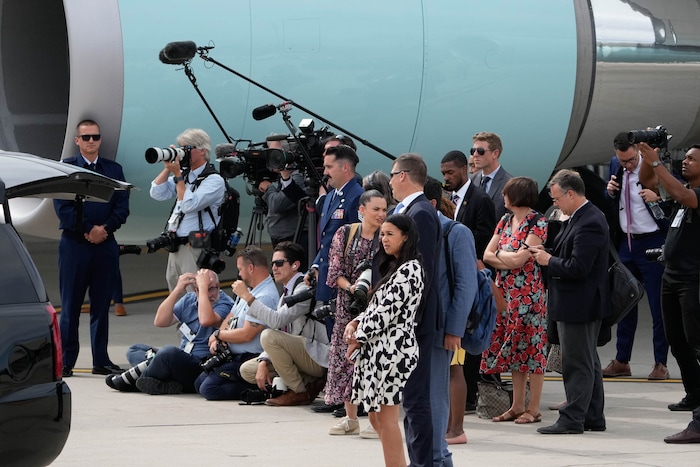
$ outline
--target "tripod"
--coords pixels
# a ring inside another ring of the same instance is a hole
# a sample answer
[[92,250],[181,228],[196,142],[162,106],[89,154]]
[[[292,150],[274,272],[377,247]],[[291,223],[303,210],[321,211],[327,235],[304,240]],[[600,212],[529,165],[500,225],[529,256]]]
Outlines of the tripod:
[[264,219],[267,212],[267,208],[261,196],[256,194],[254,197],[255,203],[253,209],[250,223],[246,238],[245,246],[251,245],[255,245],[259,247],[262,245],[262,238],[264,227]]

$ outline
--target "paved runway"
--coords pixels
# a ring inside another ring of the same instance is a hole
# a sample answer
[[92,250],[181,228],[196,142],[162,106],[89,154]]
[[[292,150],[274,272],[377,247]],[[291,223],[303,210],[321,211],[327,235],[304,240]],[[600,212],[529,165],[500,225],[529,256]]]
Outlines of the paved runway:
[[[308,407],[279,408],[263,406],[241,406],[236,402],[209,402],[196,395],[153,396],[137,393],[118,393],[104,385],[104,377],[90,374],[89,329],[88,315],[83,315],[80,331],[82,347],[75,376],[66,380],[73,393],[73,420],[71,434],[63,451],[53,466],[143,466],[231,464],[245,466],[382,466],[383,460],[380,441],[348,437],[329,436],[326,431],[338,419],[311,412]],[[530,425],[496,423],[469,415],[465,416],[465,429],[470,442],[452,448],[455,466],[515,465],[520,466],[700,466],[700,445],[666,445],[662,438],[683,429],[690,419],[690,412],[669,412],[665,406],[683,397],[680,381],[646,382],[653,363],[649,312],[645,305],[640,312],[640,322],[632,360],[633,377],[605,380],[607,432],[576,435],[547,436],[536,433],[536,427],[553,423],[558,415],[546,407],[563,399],[563,386],[558,374],[548,373],[542,398],[543,423]],[[130,343],[141,342],[157,346],[178,341],[174,328],[158,329],[151,322],[165,285],[164,274],[166,255],[162,253],[122,256],[122,270],[128,317],[110,317],[110,354],[115,363],[126,366],[125,352]],[[56,242],[32,239],[27,244],[41,272],[53,303],[59,305],[56,250]],[[614,356],[614,342],[598,350],[604,367]],[[235,262],[230,259],[221,280],[234,278]],[[673,379],[680,376],[674,358],[669,355],[669,368]],[[151,299],[133,302],[143,291],[154,292]],[[360,424],[368,424],[367,418],[361,418]]]

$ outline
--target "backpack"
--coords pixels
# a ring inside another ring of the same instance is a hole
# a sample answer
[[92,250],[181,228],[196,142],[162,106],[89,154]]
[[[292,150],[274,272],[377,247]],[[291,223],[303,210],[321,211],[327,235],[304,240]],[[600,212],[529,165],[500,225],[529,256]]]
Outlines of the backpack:
[[[486,268],[477,270],[477,293],[469,314],[462,342],[462,348],[471,355],[479,355],[490,346],[492,334],[495,327],[497,313],[495,300],[492,289],[491,271]],[[454,295],[454,279],[452,269],[452,263],[450,258],[448,237],[452,229],[458,222],[452,220],[443,231],[445,250],[445,257],[450,295]]]
[[[220,221],[212,232],[211,241],[211,248],[220,252],[226,251],[229,256],[233,254],[238,240],[238,225],[240,209],[240,195],[237,190],[230,186],[227,180],[224,178],[225,188],[224,200],[219,208]],[[195,191],[201,183],[207,176],[218,173],[214,166],[209,163],[193,183]],[[209,206],[203,210],[208,212],[213,222],[214,216]],[[201,226],[201,211],[200,214],[199,212]],[[236,238],[230,242],[228,240]]]

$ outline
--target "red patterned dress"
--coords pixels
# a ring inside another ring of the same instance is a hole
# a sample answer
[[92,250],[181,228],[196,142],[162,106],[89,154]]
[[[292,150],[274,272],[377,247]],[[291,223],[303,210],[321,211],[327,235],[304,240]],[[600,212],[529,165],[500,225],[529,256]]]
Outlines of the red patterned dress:
[[[497,315],[496,324],[489,348],[483,352],[480,371],[484,373],[501,373],[515,371],[525,373],[544,374],[546,366],[546,312],[545,289],[543,285],[541,268],[531,257],[521,268],[510,270],[498,270],[496,274],[496,283],[503,291],[508,307]],[[504,251],[514,251],[519,249],[530,233],[535,235],[545,241],[547,233],[547,220],[535,211],[531,210],[515,231],[511,231],[512,213],[505,214],[497,226],[495,233],[501,236],[497,247]]]

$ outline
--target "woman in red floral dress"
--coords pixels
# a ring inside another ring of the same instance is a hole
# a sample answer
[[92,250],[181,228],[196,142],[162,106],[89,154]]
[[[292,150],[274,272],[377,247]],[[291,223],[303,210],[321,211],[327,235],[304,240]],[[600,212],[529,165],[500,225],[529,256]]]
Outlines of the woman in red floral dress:
[[[498,315],[490,346],[482,355],[481,369],[482,373],[498,373],[511,372],[513,383],[513,405],[503,414],[493,418],[493,422],[514,421],[519,424],[541,422],[539,407],[546,366],[546,299],[540,266],[532,259],[528,251],[529,246],[544,244],[547,233],[547,219],[532,208],[538,200],[537,182],[527,177],[514,177],[507,182],[503,190],[505,205],[512,213],[505,214],[497,226],[494,234],[484,253],[484,261],[496,269],[496,283],[503,291],[509,307]],[[526,387],[529,376],[530,384],[530,401],[526,408]]]

